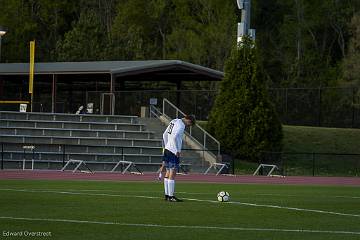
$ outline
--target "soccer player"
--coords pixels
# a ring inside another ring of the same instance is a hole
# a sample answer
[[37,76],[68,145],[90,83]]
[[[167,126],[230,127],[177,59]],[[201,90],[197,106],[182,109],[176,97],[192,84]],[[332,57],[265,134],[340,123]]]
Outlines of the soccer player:
[[175,188],[175,177],[179,167],[180,159],[179,161],[181,150],[184,131],[186,126],[191,126],[195,124],[195,117],[191,115],[187,115],[181,119],[173,119],[168,126],[163,134],[163,140],[164,148],[163,161],[165,164],[166,169],[166,173],[164,177],[164,182],[165,200],[173,202],[177,202],[182,201],[174,196]]

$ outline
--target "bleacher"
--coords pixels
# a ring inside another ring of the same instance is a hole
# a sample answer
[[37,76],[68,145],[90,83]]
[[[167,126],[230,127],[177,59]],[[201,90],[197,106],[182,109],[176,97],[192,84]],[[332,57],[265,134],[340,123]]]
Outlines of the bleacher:
[[[82,160],[94,170],[99,171],[108,171],[112,169],[119,160],[135,162],[137,166],[142,166],[144,171],[153,171],[157,169],[161,162],[162,153],[161,148],[161,139],[154,138],[154,132],[148,131],[145,124],[140,124],[138,116],[113,116],[37,113],[4,112],[0,112],[0,140],[2,153],[2,158],[5,169],[22,169],[23,159],[35,159],[35,169],[60,169],[69,159]],[[24,150],[23,146],[35,146],[34,153],[28,150]]]

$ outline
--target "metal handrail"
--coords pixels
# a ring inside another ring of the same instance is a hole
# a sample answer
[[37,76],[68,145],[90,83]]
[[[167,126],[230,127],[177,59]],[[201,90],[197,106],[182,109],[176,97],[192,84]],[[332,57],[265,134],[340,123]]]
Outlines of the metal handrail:
[[161,111],[153,105],[150,105],[150,109],[149,107],[150,113],[150,119],[152,116],[156,116],[158,118],[162,115]]
[[[220,154],[220,150],[221,146],[219,141],[216,139],[210,134],[200,126],[197,124],[196,123],[196,127],[200,129],[203,133],[204,138],[202,144],[192,133],[192,127],[190,127],[190,129],[189,136],[205,149],[207,149],[206,144],[206,139],[208,138],[212,139],[215,143],[217,147],[217,156],[221,155]],[[165,106],[166,104],[170,106],[175,110],[176,110],[176,115],[177,119],[179,117],[179,113],[185,116],[186,114],[184,113],[177,107],[168,100],[165,98],[163,99],[162,114],[165,116],[170,119],[170,117],[166,114],[165,109],[166,109]]]

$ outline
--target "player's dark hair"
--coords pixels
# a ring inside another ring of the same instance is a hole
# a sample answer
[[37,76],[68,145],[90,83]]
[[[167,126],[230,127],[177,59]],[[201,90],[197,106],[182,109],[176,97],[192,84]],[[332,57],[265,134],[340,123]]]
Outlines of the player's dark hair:
[[196,119],[194,115],[186,115],[184,118],[191,121],[194,126],[196,122]]

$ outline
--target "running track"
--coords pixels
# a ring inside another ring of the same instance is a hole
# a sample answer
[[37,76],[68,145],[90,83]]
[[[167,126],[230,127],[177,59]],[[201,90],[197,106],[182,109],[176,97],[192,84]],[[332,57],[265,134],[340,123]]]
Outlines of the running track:
[[[248,175],[227,176],[221,175],[221,176],[197,174],[184,175],[177,175],[177,181],[186,182],[218,183],[247,184],[285,184],[308,185],[337,185],[360,186],[360,177],[303,177],[299,176],[281,177],[254,176]],[[6,170],[0,170],[0,179],[31,179],[54,180],[98,180],[121,181],[147,181],[145,182],[157,181],[157,174],[153,173],[144,173],[144,175],[113,173],[105,173],[101,172],[91,173],[84,173],[78,172],[76,173],[68,172],[40,170],[36,171]]]

